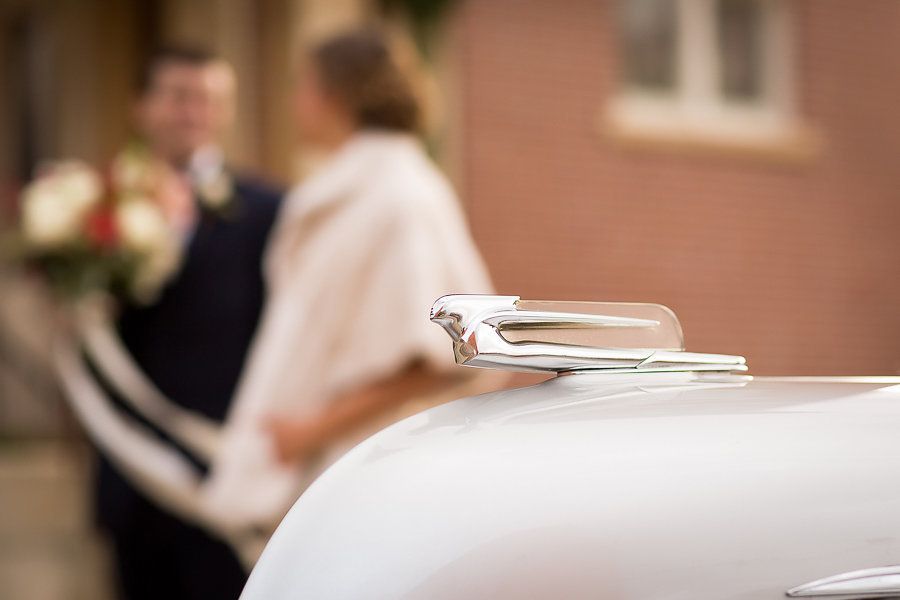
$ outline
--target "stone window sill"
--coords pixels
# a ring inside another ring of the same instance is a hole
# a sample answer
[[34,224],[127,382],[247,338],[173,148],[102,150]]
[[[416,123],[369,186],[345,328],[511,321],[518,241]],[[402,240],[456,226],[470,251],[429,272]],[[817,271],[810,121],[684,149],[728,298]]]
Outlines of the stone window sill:
[[672,119],[667,122],[649,121],[624,117],[605,111],[599,120],[599,129],[603,138],[617,147],[627,150],[668,153],[706,157],[733,157],[768,163],[803,166],[812,163],[820,157],[823,151],[823,138],[816,129],[802,122],[783,123],[776,127],[758,127],[736,128],[724,123],[718,128],[714,120],[698,126]]

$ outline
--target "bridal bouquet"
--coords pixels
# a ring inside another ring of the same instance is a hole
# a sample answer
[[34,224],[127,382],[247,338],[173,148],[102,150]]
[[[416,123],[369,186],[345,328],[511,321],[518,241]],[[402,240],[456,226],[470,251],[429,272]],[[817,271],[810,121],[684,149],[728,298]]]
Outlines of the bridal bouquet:
[[21,198],[21,245],[25,258],[43,274],[54,291],[68,299],[78,298],[92,292],[100,291],[142,302],[151,301],[179,266],[182,243],[176,231],[167,220],[165,210],[167,195],[173,193],[172,177],[162,167],[139,152],[126,151],[117,157],[108,172],[100,172],[81,162],[67,161],[50,165],[23,190]]

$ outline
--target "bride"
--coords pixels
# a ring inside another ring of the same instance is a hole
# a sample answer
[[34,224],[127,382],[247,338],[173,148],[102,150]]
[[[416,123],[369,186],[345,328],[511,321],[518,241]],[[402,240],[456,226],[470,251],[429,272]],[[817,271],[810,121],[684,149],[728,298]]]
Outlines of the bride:
[[302,68],[295,106],[301,137],[331,154],[326,165],[289,195],[271,241],[265,266],[269,296],[247,369],[226,424],[222,449],[204,489],[209,505],[239,521],[262,523],[276,521],[308,480],[353,443],[407,410],[409,401],[434,395],[462,376],[441,331],[427,320],[428,311],[435,298],[450,292],[490,292],[489,277],[468,232],[461,209],[449,184],[429,159],[415,136],[421,114],[409,80],[404,76],[384,39],[373,30],[360,30],[334,37],[311,52]]

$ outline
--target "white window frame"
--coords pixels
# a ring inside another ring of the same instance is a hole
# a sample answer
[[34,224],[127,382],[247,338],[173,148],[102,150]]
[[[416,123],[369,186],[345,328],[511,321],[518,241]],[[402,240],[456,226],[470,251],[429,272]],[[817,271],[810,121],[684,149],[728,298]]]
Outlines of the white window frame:
[[788,0],[757,0],[763,4],[763,24],[762,91],[760,100],[751,103],[728,99],[721,93],[716,8],[716,0],[674,0],[676,4],[677,50],[676,80],[673,91],[654,91],[622,86],[611,100],[608,111],[613,124],[621,131],[670,137],[690,137],[717,140],[767,141],[774,137],[783,137],[786,131],[795,127],[792,62]]

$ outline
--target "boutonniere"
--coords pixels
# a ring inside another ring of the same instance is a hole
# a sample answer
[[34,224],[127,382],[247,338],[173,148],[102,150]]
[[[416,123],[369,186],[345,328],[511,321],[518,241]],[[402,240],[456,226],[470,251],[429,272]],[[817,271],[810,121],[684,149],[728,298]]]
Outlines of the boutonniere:
[[196,182],[196,192],[200,203],[204,209],[221,216],[227,216],[232,212],[236,200],[234,182],[227,170],[223,169],[217,169],[214,174],[202,178]]

